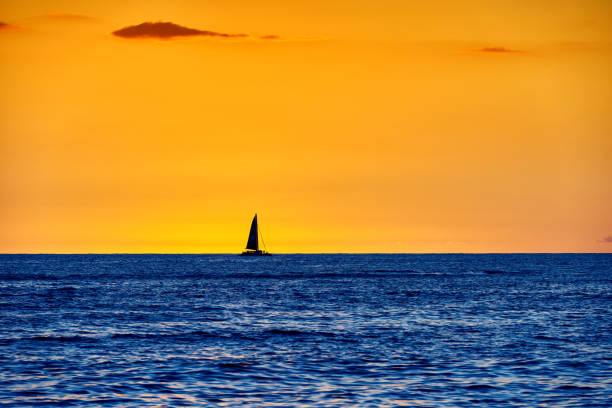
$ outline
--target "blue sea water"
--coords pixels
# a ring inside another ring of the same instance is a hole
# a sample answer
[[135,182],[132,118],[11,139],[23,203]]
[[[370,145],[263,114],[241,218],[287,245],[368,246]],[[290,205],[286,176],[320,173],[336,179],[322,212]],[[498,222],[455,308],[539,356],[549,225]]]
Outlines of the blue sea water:
[[509,254],[501,255],[434,254],[428,255],[280,255],[259,258],[221,255],[0,255],[0,406],[248,406],[495,407],[499,406],[612,407],[612,254]]

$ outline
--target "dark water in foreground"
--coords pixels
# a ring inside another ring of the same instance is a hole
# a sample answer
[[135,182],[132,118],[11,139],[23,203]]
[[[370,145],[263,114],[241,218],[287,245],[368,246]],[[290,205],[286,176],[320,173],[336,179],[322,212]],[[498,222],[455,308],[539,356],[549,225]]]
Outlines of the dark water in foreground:
[[612,255],[282,255],[258,259],[224,255],[0,255],[0,405],[27,406],[397,406],[516,406],[581,407],[612,406]]

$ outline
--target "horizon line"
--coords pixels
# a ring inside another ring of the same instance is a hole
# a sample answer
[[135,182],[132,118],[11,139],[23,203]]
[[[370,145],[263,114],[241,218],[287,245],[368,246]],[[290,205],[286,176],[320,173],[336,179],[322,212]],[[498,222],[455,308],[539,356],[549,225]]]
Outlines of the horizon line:
[[[582,251],[576,252],[541,252],[537,251],[533,252],[284,252],[270,253],[273,255],[500,255],[523,254],[612,254],[612,250],[605,252]],[[0,256],[3,255],[240,255],[240,252],[0,252]]]

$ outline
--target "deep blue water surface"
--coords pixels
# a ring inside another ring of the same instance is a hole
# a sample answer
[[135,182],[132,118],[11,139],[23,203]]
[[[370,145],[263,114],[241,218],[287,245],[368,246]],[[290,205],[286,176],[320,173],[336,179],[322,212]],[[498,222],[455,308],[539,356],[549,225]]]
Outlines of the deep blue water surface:
[[612,254],[511,255],[279,255],[262,259],[225,255],[0,255],[0,405],[25,406],[384,406],[479,407],[491,406],[612,407]]

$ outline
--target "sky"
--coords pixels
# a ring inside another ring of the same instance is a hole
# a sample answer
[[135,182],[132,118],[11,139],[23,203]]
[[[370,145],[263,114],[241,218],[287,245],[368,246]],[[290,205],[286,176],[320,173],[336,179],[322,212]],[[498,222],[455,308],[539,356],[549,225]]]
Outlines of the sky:
[[252,216],[257,213],[267,249],[272,252],[611,252],[612,240],[612,2],[591,0],[568,1],[479,0],[456,1],[362,0],[172,0],[0,0],[0,253],[237,253],[244,249]]

